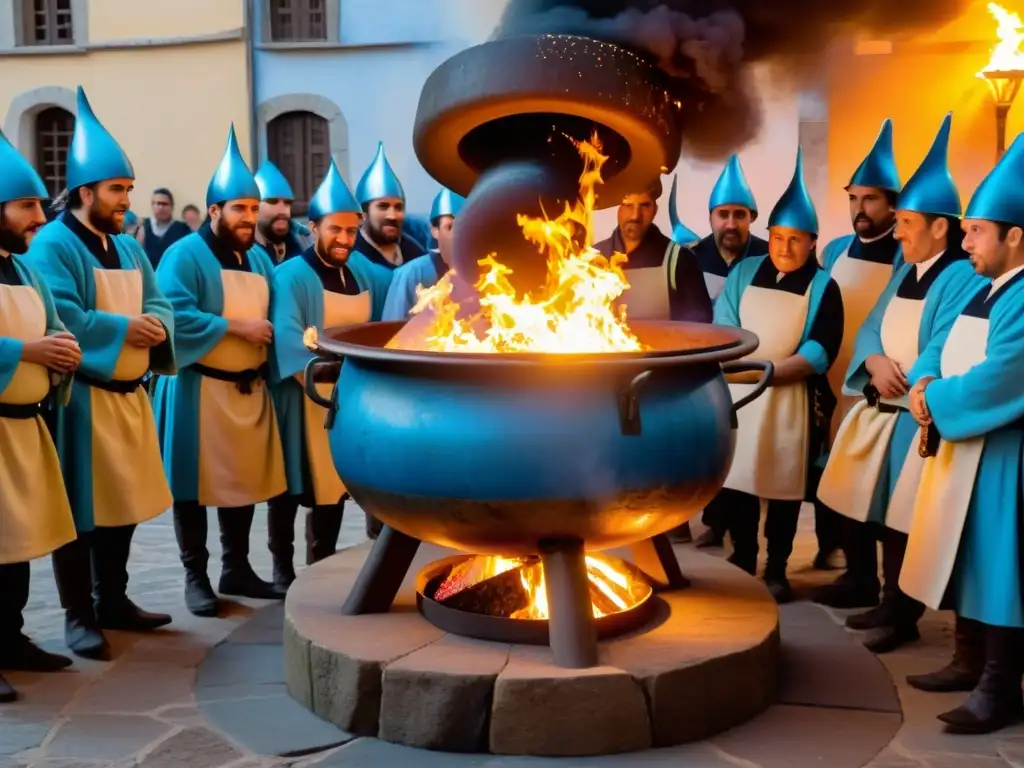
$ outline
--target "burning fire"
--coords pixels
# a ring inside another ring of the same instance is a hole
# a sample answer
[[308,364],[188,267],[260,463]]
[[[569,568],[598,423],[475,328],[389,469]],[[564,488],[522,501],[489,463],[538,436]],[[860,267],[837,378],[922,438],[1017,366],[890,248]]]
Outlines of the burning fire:
[[1024,39],[1024,26],[1019,15],[1009,11],[996,3],[990,2],[987,6],[988,11],[997,23],[996,35],[999,40],[992,52],[989,62],[976,76],[984,78],[986,74],[1024,71],[1024,54],[1020,50],[1020,46]]
[[[475,556],[461,562],[454,567],[433,595],[433,599],[441,602],[475,585],[518,568],[519,583],[526,598],[526,606],[511,613],[510,618],[545,620],[549,618],[549,612],[543,567],[538,559],[510,558],[491,556]],[[597,554],[592,554],[585,557],[590,586],[593,615],[597,618],[626,610],[638,604],[650,594],[651,588],[646,582],[635,578],[627,571],[616,566],[612,558]]]
[[[644,348],[626,324],[625,307],[616,307],[616,301],[629,286],[622,266],[627,256],[617,253],[609,260],[591,247],[596,184],[602,183],[600,171],[607,158],[601,154],[602,147],[595,133],[590,141],[572,142],[585,162],[580,181],[580,196],[575,205],[568,205],[556,219],[516,216],[525,238],[547,254],[547,284],[534,295],[519,296],[506,277],[512,272],[491,255],[478,262],[488,270],[475,286],[480,298],[480,311],[472,317],[457,317],[461,306],[451,299],[453,271],[429,289],[417,288],[417,303],[410,314],[431,310],[435,319],[426,336],[426,348],[436,351],[501,353],[522,352],[567,353],[640,351]],[[483,326],[483,339],[473,330]],[[583,233],[582,246],[573,238]]]

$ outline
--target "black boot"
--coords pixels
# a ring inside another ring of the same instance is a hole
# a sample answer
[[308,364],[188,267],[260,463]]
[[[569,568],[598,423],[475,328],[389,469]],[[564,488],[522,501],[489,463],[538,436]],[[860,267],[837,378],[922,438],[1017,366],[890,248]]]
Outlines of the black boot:
[[219,601],[212,588],[207,571],[209,556],[207,545],[208,526],[207,519],[207,509],[194,502],[175,502],[173,507],[174,527],[181,560],[185,570],[184,600],[188,610],[196,616],[205,617],[215,617],[219,615],[220,608]]
[[848,570],[832,583],[815,589],[812,593],[812,600],[817,603],[838,609],[871,608],[879,605],[880,582],[878,576],[876,525],[842,518],[843,548],[846,556]]
[[1024,630],[1004,627],[984,626],[986,655],[984,670],[980,680],[964,704],[952,710],[938,715],[938,719],[947,724],[947,730],[954,733],[973,734],[984,734],[991,733],[1024,720],[1024,695],[1022,691],[1022,677],[1024,673]]
[[276,588],[286,591],[296,578],[294,567],[294,532],[299,503],[295,496],[283,495],[268,501],[268,548],[272,555],[273,565],[273,583]]
[[713,528],[708,528],[694,541],[696,548],[700,549],[707,548],[722,548],[724,545],[724,535],[720,536]]
[[882,603],[875,618],[878,622],[872,627],[866,626],[872,617],[862,614],[859,621],[854,621],[855,616],[847,620],[847,627],[872,629],[869,635],[863,643],[867,649],[878,654],[890,652],[920,638],[917,624],[924,611],[924,605],[905,594],[899,587],[899,578],[903,563],[908,538],[906,534],[886,527],[882,533],[884,583],[882,593]]
[[844,517],[827,506],[816,498],[818,484],[822,470],[815,466],[811,471],[809,480],[811,492],[810,497],[814,499],[815,533],[818,545],[818,551],[813,562],[813,568],[817,570],[834,570],[835,566],[831,565],[831,558],[842,547],[842,534],[844,526]]
[[18,698],[18,693],[1,674],[0,676],[0,704],[5,703],[10,703],[15,702]]
[[337,550],[337,545],[344,512],[344,498],[335,505],[319,505],[314,507],[306,519],[307,565],[312,565],[335,554]]
[[23,612],[29,598],[30,568],[28,561],[23,563],[0,564],[0,669],[37,672],[51,672],[66,668],[72,664],[72,660],[64,656],[47,652],[35,645],[22,631],[24,625]]
[[791,602],[793,598],[792,589],[786,574],[787,563],[775,561],[769,556],[764,575],[764,580],[769,592],[778,605]]
[[751,495],[726,489],[720,493],[715,502],[728,507],[729,530],[733,545],[733,552],[728,558],[729,562],[752,575],[756,574],[759,548],[760,500]]
[[249,542],[254,512],[254,505],[243,507],[218,509],[218,519],[220,527],[222,548],[222,571],[218,590],[221,594],[259,599],[278,600],[285,598],[286,591],[278,588],[273,584],[259,578],[249,563]]
[[92,582],[91,563],[91,533],[79,533],[77,539],[63,546],[52,554],[54,573],[62,606],[65,610],[65,642],[74,654],[87,658],[106,661],[110,659],[110,647],[96,620],[91,589]]
[[365,514],[365,531],[368,538],[375,541],[378,537],[383,527],[383,523],[378,519],[367,512]]
[[955,645],[953,657],[949,664],[936,672],[907,676],[906,681],[911,687],[928,692],[954,692],[971,691],[979,684],[985,664],[986,652],[984,627],[978,622],[957,615],[955,627]]
[[778,604],[788,603],[794,598],[786,573],[788,560],[792,552],[797,529],[801,502],[790,500],[783,501],[773,500],[769,502],[765,526],[767,557],[764,579],[769,591]]
[[98,528],[94,531],[92,561],[95,612],[99,626],[103,628],[136,632],[147,632],[170,624],[172,620],[170,614],[146,612],[131,601],[126,594],[129,577],[127,568],[135,525],[118,527]]

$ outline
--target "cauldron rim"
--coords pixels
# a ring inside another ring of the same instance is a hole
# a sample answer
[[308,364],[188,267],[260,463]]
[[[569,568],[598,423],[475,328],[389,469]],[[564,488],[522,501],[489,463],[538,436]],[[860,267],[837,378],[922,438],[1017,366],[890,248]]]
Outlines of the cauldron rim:
[[509,369],[520,368],[568,369],[579,368],[610,370],[625,370],[717,364],[749,356],[759,347],[759,339],[754,333],[738,327],[689,322],[636,320],[629,323],[631,329],[641,338],[656,332],[682,333],[688,331],[721,336],[721,343],[687,349],[663,348],[637,352],[579,353],[566,354],[540,353],[455,353],[388,348],[384,346],[408,321],[374,322],[348,326],[333,333],[332,337],[319,337],[316,350],[325,358],[351,359],[391,367],[421,367]]

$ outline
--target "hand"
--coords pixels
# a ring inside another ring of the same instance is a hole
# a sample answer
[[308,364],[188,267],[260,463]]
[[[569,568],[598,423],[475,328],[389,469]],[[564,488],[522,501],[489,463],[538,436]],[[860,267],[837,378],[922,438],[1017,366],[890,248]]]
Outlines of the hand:
[[241,321],[233,320],[229,322],[228,332],[241,338],[257,346],[267,346],[272,342],[273,336],[273,326],[268,320],[261,320]]
[[926,426],[932,423],[932,419],[925,398],[925,390],[934,377],[925,377],[918,382],[910,391],[910,410],[911,414],[917,423],[922,426]]
[[890,399],[900,397],[907,393],[910,386],[906,376],[898,364],[893,360],[883,355],[872,355],[866,359],[865,366],[870,376],[870,383],[878,392],[881,397]]
[[145,348],[157,346],[166,340],[166,332],[161,322],[152,315],[144,314],[130,319],[125,341],[131,346]]
[[26,362],[40,365],[62,374],[71,372],[77,369],[81,363],[82,355],[81,350],[74,336],[64,331],[33,341],[23,343],[21,359]]

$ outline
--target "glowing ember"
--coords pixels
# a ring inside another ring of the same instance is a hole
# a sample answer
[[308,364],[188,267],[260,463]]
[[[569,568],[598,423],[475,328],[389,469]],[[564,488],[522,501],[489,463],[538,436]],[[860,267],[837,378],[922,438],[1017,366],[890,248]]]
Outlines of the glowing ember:
[[1009,72],[1018,72],[1024,70],[1024,54],[1020,50],[1020,46],[1024,39],[1024,26],[1019,15],[1009,11],[996,3],[990,2],[986,7],[997,23],[996,35],[999,42],[994,48],[989,61],[985,68],[978,72],[976,76],[984,78],[987,74]]
[[[417,288],[417,303],[411,315],[430,309],[434,319],[425,339],[427,350],[451,352],[501,353],[518,352],[573,353],[639,351],[644,348],[626,324],[625,306],[616,307],[616,301],[629,286],[621,265],[627,260],[624,254],[614,254],[610,261],[592,248],[592,227],[596,185],[602,182],[600,171],[607,158],[601,154],[601,145],[595,133],[590,141],[573,142],[584,161],[579,200],[555,219],[516,216],[525,237],[547,255],[548,282],[535,294],[519,297],[507,278],[513,272],[498,261],[494,253],[478,262],[488,270],[475,286],[480,297],[480,312],[470,317],[459,317],[460,305],[451,299],[453,271],[429,289]],[[473,331],[482,328],[482,337]]]
[[[543,567],[537,559],[533,560],[487,556],[476,556],[460,562],[454,567],[433,595],[434,600],[443,601],[486,580],[518,568],[520,585],[526,597],[526,606],[511,613],[510,618],[544,620],[550,618]],[[597,618],[630,609],[651,595],[651,586],[616,564],[614,559],[600,554],[592,554],[585,557],[590,586],[593,615]]]

